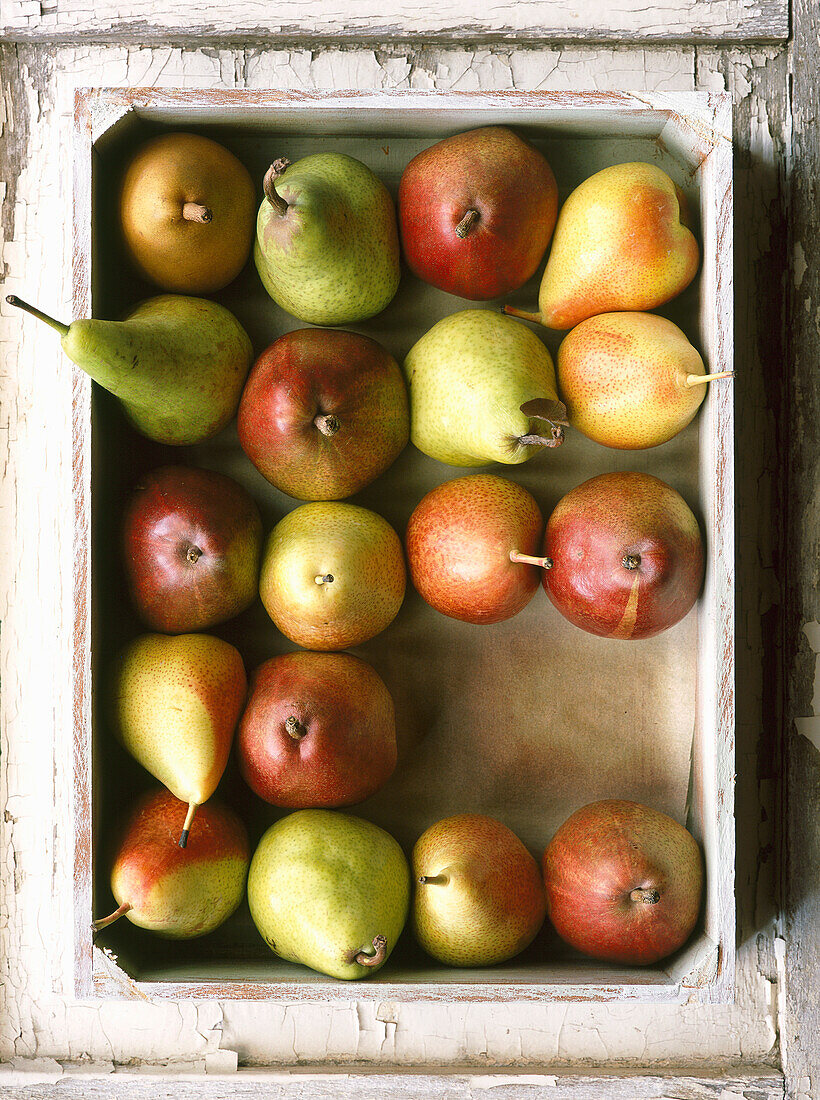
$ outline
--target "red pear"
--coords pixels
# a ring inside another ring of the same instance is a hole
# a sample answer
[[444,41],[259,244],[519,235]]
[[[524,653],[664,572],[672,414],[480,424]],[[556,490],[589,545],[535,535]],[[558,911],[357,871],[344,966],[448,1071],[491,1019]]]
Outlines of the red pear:
[[551,168],[540,152],[510,129],[500,126],[476,129],[444,139],[416,155],[406,167],[399,184],[398,217],[405,258],[413,274],[436,287],[470,300],[486,300],[499,297],[523,285],[535,273],[553,233],[557,210],[557,187]]
[[257,595],[262,539],[262,522],[257,506],[245,489],[231,478],[209,470],[172,466],[154,470],[141,480],[126,508],[123,525],[123,548],[127,582],[135,608],[146,625],[166,633],[193,633],[230,619],[249,606]]
[[390,466],[409,441],[408,397],[402,373],[395,359],[376,341],[352,332],[321,329],[301,329],[284,334],[264,351],[251,371],[240,402],[237,425],[241,445],[258,470],[280,490],[301,500],[337,500],[358,492]]
[[242,774],[255,793],[272,804],[290,808],[339,807],[362,801],[379,790],[394,772],[397,757],[394,702],[385,684],[370,664],[350,654],[300,651],[272,658],[257,669],[252,680],[249,699],[237,735],[237,750]]
[[683,945],[692,932],[700,910],[703,879],[702,857],[692,834],[672,818],[645,805],[627,801],[608,800],[592,803],[575,812],[558,830],[542,858],[550,919],[561,937],[578,950],[593,957],[617,963],[646,965],[664,958]]
[[186,939],[204,935],[222,924],[238,907],[243,897],[250,855],[248,838],[243,824],[232,811],[213,800],[199,809],[196,828],[184,850],[176,843],[187,814],[186,804],[164,790],[155,790],[140,800],[128,823],[111,872],[111,889],[119,908],[109,916],[93,922],[95,929],[100,930],[123,916],[136,925],[170,938]]
[[478,624],[499,622],[517,614],[532,598],[539,585],[541,558],[535,557],[543,526],[542,514],[531,494],[517,484],[495,475],[472,475],[444,482],[425,496],[411,515],[406,534],[406,548],[412,580],[418,592],[433,607],[450,617]]
[[569,621],[593,634],[620,639],[648,638],[678,623],[694,605],[701,587],[704,568],[704,552],[697,520],[680,494],[659,479],[639,471],[602,474],[579,485],[560,500],[548,521],[544,541],[544,555],[550,562],[542,580],[550,600]]

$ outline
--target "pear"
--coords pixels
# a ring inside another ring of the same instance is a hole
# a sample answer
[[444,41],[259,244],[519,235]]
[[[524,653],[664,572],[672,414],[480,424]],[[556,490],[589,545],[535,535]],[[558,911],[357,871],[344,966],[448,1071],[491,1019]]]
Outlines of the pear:
[[705,395],[707,384],[713,379],[731,376],[732,372],[706,374],[702,358],[679,327],[664,317],[642,312],[625,312],[597,315],[578,324],[560,344],[557,360],[559,389],[566,403],[570,424],[586,436],[613,449],[641,449],[655,446],[670,440],[693,419]]
[[227,308],[206,299],[175,295],[162,295],[142,301],[123,321],[83,319],[64,325],[12,295],[6,299],[57,329],[65,354],[95,381],[118,397],[129,420],[142,434],[155,441],[173,445],[189,445],[208,439],[224,427],[235,414],[252,359],[252,343],[243,328]]
[[249,256],[253,237],[255,204],[255,186],[245,166],[225,147],[203,135],[175,132],[158,135],[139,147],[127,167],[120,192],[119,217],[125,243],[132,260],[141,275],[167,291],[186,294],[210,294],[229,284],[239,273]]
[[136,638],[123,653],[116,668],[114,683],[114,717],[122,743],[135,759],[189,807],[178,844],[185,848],[195,810],[213,794],[226,766],[233,736],[248,689],[243,662],[236,648],[219,638],[202,634],[167,635],[149,634]]
[[[410,394],[412,443],[425,454],[453,466],[474,467],[496,462],[515,465],[526,461],[543,446],[553,447],[562,443],[567,411],[557,397],[555,373],[550,353],[534,333],[524,325],[496,312],[475,309],[457,312],[436,323],[411,349],[403,363]],[[550,434],[541,434],[545,424]]]
[[186,816],[186,806],[166,790],[156,790],[142,798],[132,813],[119,847],[111,873],[111,889],[119,908],[108,916],[92,923],[97,932],[123,916],[136,925],[168,938],[189,939],[211,932],[228,918],[242,902],[250,854],[246,830],[237,815],[214,801],[203,807],[198,817],[197,828],[186,851],[182,852],[175,840]]
[[274,528],[264,549],[259,592],[267,612],[280,631],[297,644],[311,650],[336,650],[358,645],[384,630],[397,615],[405,594],[406,574],[401,543],[395,531],[382,517],[367,509],[341,501],[306,503],[287,514]]
[[265,196],[258,213],[254,259],[265,289],[275,302],[294,317],[319,325],[336,325],[364,320],[382,311],[394,297],[400,278],[398,232],[393,202],[385,186],[364,163],[341,153],[319,153],[301,159],[293,164],[284,158],[273,162],[263,182]]
[[684,195],[665,172],[654,164],[635,162],[610,166],[589,177],[570,194],[559,214],[552,246],[539,290],[539,313],[529,313],[504,305],[504,312],[540,323],[552,329],[569,329],[591,316],[607,312],[652,309],[675,297],[692,281],[699,264],[699,247],[686,223],[687,213]]
[[406,922],[410,892],[409,865],[399,845],[390,834],[370,822],[348,814],[327,810],[305,809],[281,818],[264,833],[251,862],[248,880],[248,898],[252,920],[274,954],[339,979],[360,979],[374,974],[388,958]]
[[526,948],[540,929],[546,915],[546,897],[538,863],[511,829],[493,818],[477,814],[461,814],[442,820],[425,831],[414,846],[412,862],[416,890],[412,917],[415,934],[421,946],[436,959],[450,966],[485,966],[506,961]]

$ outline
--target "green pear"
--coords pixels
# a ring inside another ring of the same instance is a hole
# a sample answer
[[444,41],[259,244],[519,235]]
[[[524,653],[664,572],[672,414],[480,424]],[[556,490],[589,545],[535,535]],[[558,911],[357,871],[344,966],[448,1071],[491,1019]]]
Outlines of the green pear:
[[295,812],[274,823],[262,837],[251,862],[248,881],[248,898],[251,915],[261,935],[278,956],[340,979],[366,978],[380,968],[389,956],[407,920],[410,892],[410,875],[407,860],[395,839],[376,825],[352,815],[328,810],[308,809]]
[[6,299],[57,329],[65,354],[95,381],[120,399],[127,417],[140,432],[156,442],[174,445],[189,445],[208,439],[226,425],[235,414],[253,355],[250,338],[230,311],[213,301],[188,296],[161,295],[143,301],[122,321],[79,319],[66,326],[12,295]]
[[554,447],[562,443],[567,411],[557,397],[555,371],[549,352],[535,334],[523,324],[490,310],[459,311],[438,322],[410,349],[404,364],[411,404],[411,441],[424,453],[451,466],[472,467],[493,463],[516,464],[524,462],[543,446]]
[[232,645],[214,636],[201,634],[168,635],[150,634],[136,638],[119,658],[114,677],[114,719],[122,743],[135,759],[189,807],[178,845],[185,848],[194,811],[213,794],[226,766],[234,733],[247,692],[246,674],[241,656]]
[[273,162],[263,183],[265,196],[258,213],[254,257],[263,285],[274,301],[294,317],[321,326],[361,321],[382,311],[394,297],[400,278],[398,233],[394,206],[388,190],[366,165],[355,159],[340,153],[316,153],[292,164],[284,158]]

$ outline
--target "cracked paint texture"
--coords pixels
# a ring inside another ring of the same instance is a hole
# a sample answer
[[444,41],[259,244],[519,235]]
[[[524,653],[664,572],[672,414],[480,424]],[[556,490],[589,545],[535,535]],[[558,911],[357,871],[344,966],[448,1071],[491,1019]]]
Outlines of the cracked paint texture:
[[[773,906],[753,858],[742,864],[740,948],[736,1005],[489,1005],[344,1002],[338,1004],[118,1002],[77,1003],[72,996],[71,596],[73,583],[71,529],[59,510],[71,497],[71,372],[65,360],[56,376],[54,334],[19,317],[4,302],[0,307],[2,492],[0,496],[0,672],[3,677],[0,793],[8,813],[0,826],[0,1058],[13,1060],[73,1060],[88,1066],[162,1064],[200,1070],[233,1066],[329,1062],[492,1066],[594,1064],[645,1066],[754,1064],[777,1056],[777,972],[759,962],[773,953]],[[424,49],[229,50],[99,46],[55,47],[46,66],[30,46],[4,47],[4,112],[0,139],[24,144],[3,246],[4,292],[32,296],[56,315],[70,315],[70,138],[74,87],[132,85],[177,87],[344,88],[688,90],[737,83],[758,155],[774,164],[776,143],[755,100],[755,71],[729,72],[721,59],[694,48]],[[750,702],[739,744],[742,795],[758,804],[753,725],[759,721],[759,697]],[[749,613],[740,642],[753,652],[760,643],[758,615],[777,597],[775,584],[761,589],[760,606]],[[80,4],[59,4],[53,21],[88,18]],[[766,543],[741,552],[759,556],[763,571],[772,567]],[[28,20],[26,4],[11,3],[12,20]],[[765,437],[767,413],[757,406],[752,411]],[[761,67],[777,63],[772,49],[761,58]],[[765,256],[766,241],[748,245]]]

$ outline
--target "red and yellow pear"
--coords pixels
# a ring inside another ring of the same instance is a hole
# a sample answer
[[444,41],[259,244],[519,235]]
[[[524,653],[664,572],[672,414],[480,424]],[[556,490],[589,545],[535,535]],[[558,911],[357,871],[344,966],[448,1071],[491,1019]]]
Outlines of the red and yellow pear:
[[203,634],[164,635],[150,634],[136,638],[121,656],[115,674],[114,717],[121,741],[134,758],[188,807],[178,845],[185,848],[195,810],[210,798],[219,783],[229,756],[233,736],[248,689],[242,657],[233,646],[219,638]]
[[627,310],[650,310],[674,298],[692,281],[699,265],[699,248],[687,222],[685,196],[669,176],[658,165],[634,162],[609,166],[583,181],[569,196],[560,210],[551,249],[539,291],[539,313],[528,313],[505,305],[504,312],[538,322],[551,329],[568,329],[597,314]]
[[427,829],[414,845],[412,864],[416,888],[412,912],[413,929],[420,945],[435,958],[450,966],[487,966],[506,961],[524,950],[533,940],[545,919],[546,901],[539,865],[518,837],[508,827],[493,818],[478,814],[462,814],[444,819]]
[[589,438],[608,447],[623,449],[641,449],[660,445],[677,435],[693,418],[703,400],[709,381],[730,376],[733,372],[706,373],[701,356],[678,326],[662,316],[643,312],[622,312],[597,315],[579,323],[562,341],[557,356],[558,383],[571,425]]
[[134,809],[121,840],[111,873],[111,890],[119,907],[113,913],[94,922],[94,928],[100,931],[124,915],[133,924],[168,938],[189,939],[209,933],[225,921],[242,902],[250,856],[248,837],[243,824],[233,812],[214,800],[201,808],[188,848],[183,853],[176,841],[187,815],[187,806],[166,790],[155,790],[142,798]]
[[661,480],[639,471],[600,474],[573,489],[560,500],[548,521],[544,541],[545,572],[542,579],[549,598],[566,619],[590,633],[614,639],[640,639],[650,637],[678,623],[694,606],[702,583],[704,568],[703,546],[697,519],[679,493]]

